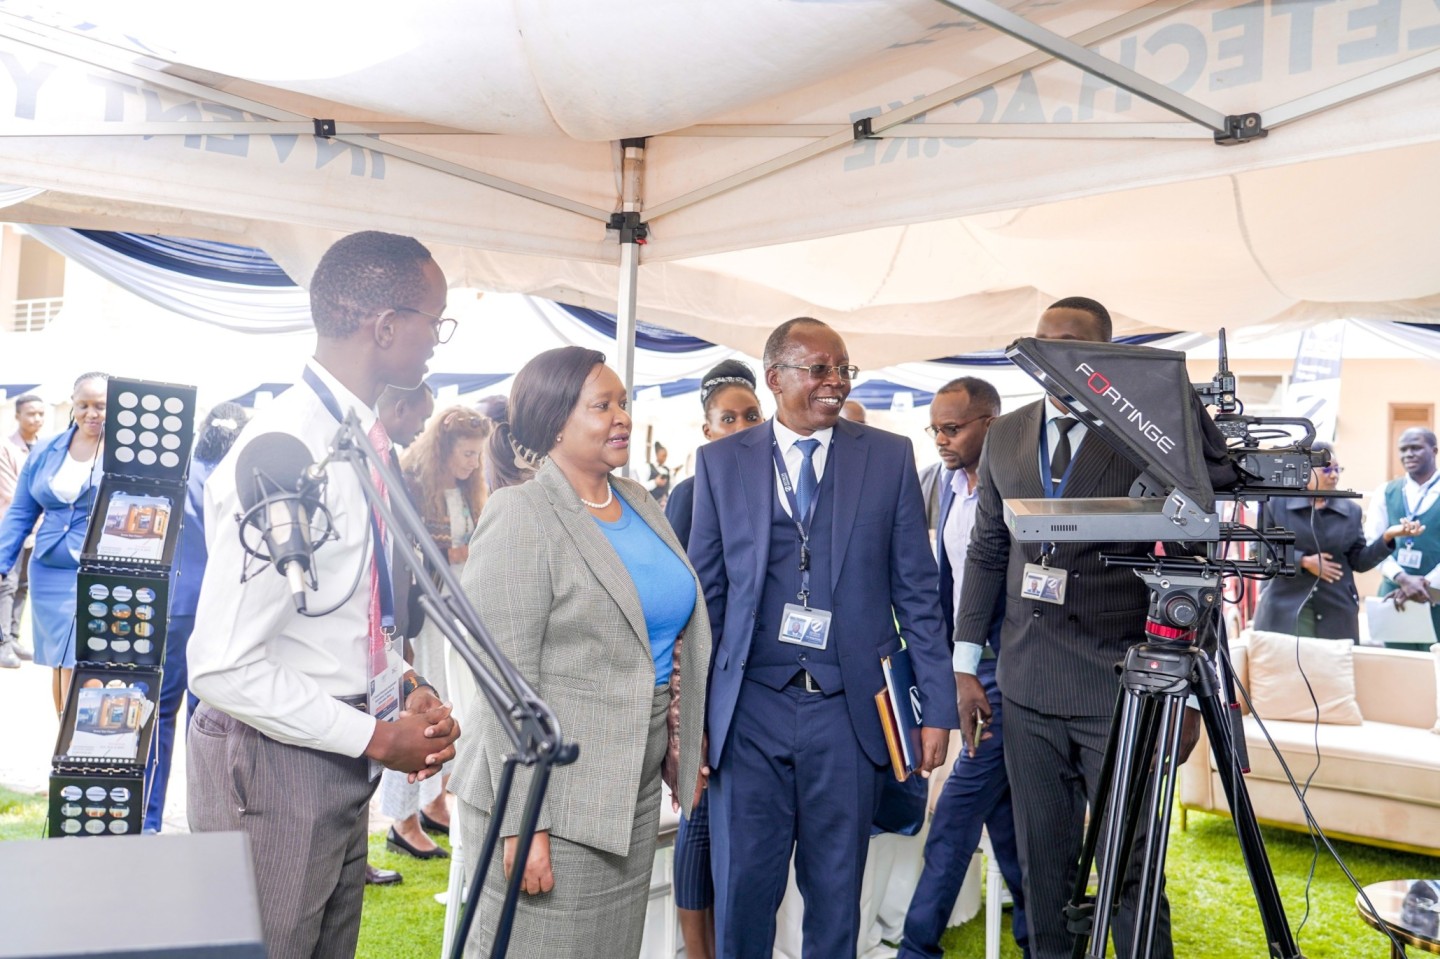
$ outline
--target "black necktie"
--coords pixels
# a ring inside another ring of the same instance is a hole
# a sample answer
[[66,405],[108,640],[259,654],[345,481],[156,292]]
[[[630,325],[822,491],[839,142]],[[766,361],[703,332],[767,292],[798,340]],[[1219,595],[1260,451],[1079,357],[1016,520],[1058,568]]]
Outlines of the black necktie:
[[1078,421],[1071,417],[1062,417],[1055,420],[1058,432],[1058,439],[1051,460],[1051,474],[1052,484],[1058,488],[1072,459],[1072,449],[1069,434],[1070,429],[1075,426]]

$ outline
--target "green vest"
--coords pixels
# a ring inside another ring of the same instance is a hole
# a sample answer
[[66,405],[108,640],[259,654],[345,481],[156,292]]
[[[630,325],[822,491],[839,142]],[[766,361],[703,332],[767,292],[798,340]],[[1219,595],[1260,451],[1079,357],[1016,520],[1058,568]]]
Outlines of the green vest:
[[[1411,538],[1397,538],[1395,545],[1396,551],[1409,545],[1421,552],[1420,568],[1402,567],[1405,571],[1423,576],[1440,563],[1440,497],[1437,497],[1428,509],[1416,517],[1425,525],[1426,531],[1419,536]],[[1388,525],[1393,525],[1410,515],[1404,493],[1405,478],[1401,477],[1387,484],[1384,490]],[[1385,576],[1379,592],[1383,596],[1399,587]],[[1431,614],[1440,614],[1439,606]],[[1440,615],[1436,623],[1440,626]]]

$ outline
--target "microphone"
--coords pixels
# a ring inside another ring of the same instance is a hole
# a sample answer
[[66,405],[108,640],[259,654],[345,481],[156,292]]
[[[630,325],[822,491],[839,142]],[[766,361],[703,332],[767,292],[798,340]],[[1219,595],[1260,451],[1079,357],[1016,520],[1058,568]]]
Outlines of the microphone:
[[[296,610],[302,614],[306,612],[305,587],[317,585],[312,570],[313,553],[329,536],[312,538],[312,519],[323,515],[327,531],[329,515],[322,501],[324,474],[318,473],[308,448],[297,437],[272,431],[256,437],[239,452],[236,467],[237,492],[244,511],[239,518],[242,545],[248,555],[270,562],[288,580]],[[263,549],[246,542],[245,531],[250,527],[257,529],[263,538]]]

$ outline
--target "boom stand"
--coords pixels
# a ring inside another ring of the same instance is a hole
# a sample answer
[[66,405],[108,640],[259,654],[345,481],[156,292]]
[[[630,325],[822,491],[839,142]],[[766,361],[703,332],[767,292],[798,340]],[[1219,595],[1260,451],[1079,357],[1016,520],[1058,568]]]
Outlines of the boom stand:
[[[322,473],[331,460],[351,463],[367,499],[392,531],[398,530],[421,550],[423,564],[408,547],[395,550],[409,568],[422,592],[420,604],[466,664],[515,749],[505,760],[489,826],[475,869],[452,956],[461,959],[489,864],[494,855],[517,764],[536,767],[525,800],[517,840],[516,867],[510,877],[490,956],[499,959],[505,958],[527,857],[552,768],[574,762],[579,756],[579,745],[563,741],[559,720],[498,648],[473,608],[459,598],[464,595],[445,555],[437,547],[416,510],[403,493],[385,500],[371,477],[373,468],[390,490],[403,490],[402,480],[372,446],[353,411],[346,417],[331,446],[331,454],[314,469]],[[472,648],[471,641],[484,652],[494,667],[487,667]],[[443,589],[432,580],[432,574],[439,577]]]
[[[1074,891],[1066,912],[1068,927],[1075,935],[1074,959],[1102,959],[1135,850],[1135,838],[1142,819],[1147,824],[1138,865],[1141,870],[1128,955],[1133,959],[1148,959],[1152,956],[1179,758],[1183,713],[1188,695],[1195,694],[1232,815],[1272,959],[1302,959],[1289,927],[1241,772],[1245,764],[1243,734],[1233,696],[1222,703],[1220,682],[1209,660],[1196,643],[1196,627],[1214,623],[1220,600],[1220,566],[1161,558],[1135,570],[1152,591],[1146,627],[1147,642],[1130,648],[1121,671],[1121,688],[1077,872]],[[1094,898],[1087,894],[1091,864],[1097,864],[1098,884]],[[1157,744],[1164,746],[1157,760]]]

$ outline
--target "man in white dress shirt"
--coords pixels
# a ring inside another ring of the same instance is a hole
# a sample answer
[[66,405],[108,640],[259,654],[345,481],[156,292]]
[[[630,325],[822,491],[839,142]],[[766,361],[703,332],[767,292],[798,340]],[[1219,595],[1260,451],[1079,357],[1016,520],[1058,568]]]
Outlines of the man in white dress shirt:
[[368,805],[376,784],[371,769],[381,765],[427,779],[452,757],[459,726],[423,679],[399,669],[392,647],[393,600],[386,589],[390,533],[380,528],[376,550],[375,522],[355,472],[343,462],[329,468],[325,500],[339,538],[314,553],[316,590],[308,591],[309,616],[297,612],[284,577],[266,570],[241,583],[246,562],[234,524],[240,501],[235,464],[248,444],[270,432],[301,439],[317,462],[325,455],[345,414],[353,410],[376,447],[390,448],[373,407],[386,385],[415,387],[437,343],[445,337],[446,280],[426,249],[411,238],[367,231],[341,239],[321,259],[309,288],[318,345],[299,382],[260,413],[206,483],[206,520],[209,557],[188,652],[191,690],[201,699],[189,735],[189,823],[194,831],[245,830],[250,841],[269,959],[353,956],[358,937],[365,871]]

